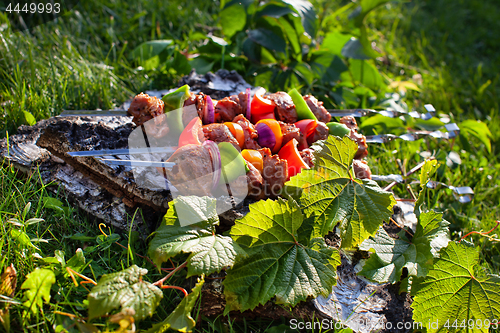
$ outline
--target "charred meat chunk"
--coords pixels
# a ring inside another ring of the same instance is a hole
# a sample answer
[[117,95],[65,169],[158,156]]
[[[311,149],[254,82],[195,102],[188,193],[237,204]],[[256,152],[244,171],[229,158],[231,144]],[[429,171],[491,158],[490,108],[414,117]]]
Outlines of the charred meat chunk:
[[361,179],[371,179],[372,174],[370,169],[366,161],[357,159],[354,159],[353,162],[354,173],[356,178]]
[[212,164],[212,158],[208,149],[200,145],[195,145],[189,144],[178,149],[167,161],[177,163],[171,170],[166,169],[167,178],[179,191],[182,195],[189,195],[208,196],[211,194],[211,190],[213,183],[214,172]]
[[357,122],[353,116],[345,116],[340,119],[340,123],[345,125],[351,130],[349,137],[354,140],[358,143],[358,150],[354,158],[357,159],[362,159],[368,155],[368,147],[366,141],[366,137],[363,135],[357,132]]
[[247,163],[249,170],[247,173],[248,187],[248,195],[253,198],[257,200],[264,198],[265,196],[264,189],[263,191],[264,182],[263,178],[259,171],[250,163]]
[[246,92],[240,92],[237,97],[238,97],[238,102],[241,108],[241,113],[245,115],[247,110],[247,96]]
[[346,125],[349,129],[353,130],[357,130],[357,123],[354,117],[352,116],[345,116],[341,118],[339,122],[342,124]]
[[273,198],[278,196],[280,192],[288,178],[288,165],[287,161],[278,157],[278,155],[271,155],[271,151],[267,148],[264,148],[259,150],[263,157],[263,170],[262,174],[264,181],[264,190],[266,197],[270,197]]
[[198,96],[200,95],[197,95],[192,92],[190,92],[190,96],[185,100],[183,107],[183,112],[182,117],[183,125],[185,126],[195,117],[199,117],[197,106],[199,97]]
[[306,148],[299,152],[300,154],[300,155],[306,164],[311,168],[314,166],[314,154],[312,149]]
[[310,144],[319,140],[324,140],[328,137],[329,133],[329,129],[326,125],[325,123],[318,121],[314,132],[312,135]]
[[318,121],[320,121],[324,123],[326,123],[330,122],[331,118],[331,116],[323,105],[323,101],[318,101],[314,96],[310,95],[305,95],[303,97],[310,109],[316,117]]
[[237,115],[242,113],[242,109],[239,103],[238,96],[234,95],[232,96],[226,97],[218,101],[215,107],[215,122],[231,122]]
[[358,150],[353,158],[357,159],[361,159],[367,156],[368,154],[368,147],[366,141],[366,137],[363,135],[354,130],[351,130],[350,137],[351,139],[355,140],[358,144]]
[[243,147],[245,149],[252,149],[256,150],[261,148],[259,144],[257,142],[258,135],[257,131],[252,123],[241,114],[238,114],[233,120],[234,123],[237,123],[242,127],[244,134],[245,139]]
[[214,123],[203,126],[203,132],[206,139],[219,143],[220,142],[227,142],[232,143],[238,150],[240,150],[238,142],[232,134],[228,127],[226,125],[218,123]]
[[286,145],[285,144],[293,139],[296,139],[299,143],[303,140],[303,136],[300,131],[294,124],[290,124],[279,121],[278,123],[279,123],[283,137],[282,140],[282,146]]
[[139,126],[143,124],[147,121],[159,116],[164,113],[164,102],[156,97],[154,96],[150,96],[147,94],[141,93],[136,95],[131,103],[127,113],[133,117],[133,122]]
[[272,100],[276,104],[275,113],[276,119],[282,121],[286,123],[294,123],[298,121],[297,112],[295,106],[291,97],[285,92],[278,92],[271,94],[266,95],[263,97]]

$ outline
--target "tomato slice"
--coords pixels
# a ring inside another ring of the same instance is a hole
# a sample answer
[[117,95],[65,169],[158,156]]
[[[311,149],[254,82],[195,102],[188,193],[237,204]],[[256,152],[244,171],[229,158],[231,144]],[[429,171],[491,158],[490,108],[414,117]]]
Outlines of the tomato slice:
[[277,153],[280,149],[281,148],[283,135],[281,131],[281,128],[277,120],[273,119],[263,119],[259,121],[258,121],[256,125],[260,123],[264,123],[269,126],[269,127],[272,131],[274,134],[276,139],[276,143],[273,149],[272,150],[273,153]]
[[249,163],[251,163],[262,175],[263,169],[263,160],[262,155],[259,151],[250,149],[243,149],[241,153],[242,157]]
[[243,147],[245,140],[244,132],[242,126],[237,123],[227,122],[223,123],[228,127],[231,132],[238,142],[240,148],[244,148]]
[[274,101],[265,98],[261,95],[257,94],[255,94],[252,100],[251,105],[251,111],[252,115],[257,115],[273,113],[276,106],[274,102]]
[[296,139],[292,139],[292,140],[286,143],[281,149],[278,154],[279,158],[287,160],[288,164],[288,173],[289,177],[295,176],[296,174],[300,173],[302,169],[309,169],[309,166],[305,163],[300,154],[297,148],[298,143]]
[[179,142],[178,147],[184,146],[188,144],[201,144],[203,140],[202,122],[199,117],[194,117],[188,124],[184,129],[181,134],[179,138]]

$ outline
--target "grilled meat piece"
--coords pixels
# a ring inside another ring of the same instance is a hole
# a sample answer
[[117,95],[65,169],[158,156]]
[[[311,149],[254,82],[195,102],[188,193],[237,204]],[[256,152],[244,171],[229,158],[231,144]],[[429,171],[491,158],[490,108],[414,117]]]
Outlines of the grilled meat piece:
[[286,123],[295,123],[298,119],[296,110],[291,97],[285,92],[279,92],[271,94],[266,95],[263,97],[272,100],[276,104],[275,113],[276,119],[282,121]]
[[232,134],[227,126],[223,124],[218,123],[214,123],[203,126],[203,132],[206,139],[216,142],[230,142],[240,151],[238,142]]
[[246,115],[247,107],[247,96],[246,92],[240,92],[237,97],[238,97],[238,102],[241,108],[241,113],[245,115]]
[[280,128],[283,135],[282,142],[282,146],[283,146],[288,142],[295,138],[299,143],[303,140],[303,136],[300,132],[300,131],[294,124],[290,124],[279,121]]
[[127,113],[133,117],[133,122],[139,126],[143,124],[147,121],[157,117],[162,114],[164,114],[164,102],[156,97],[147,95],[149,94],[139,93],[141,94],[136,95],[131,103]]
[[314,96],[310,95],[305,95],[303,97],[309,107],[318,120],[324,123],[326,123],[330,122],[331,118],[331,116],[323,105],[323,101],[318,101]]
[[237,115],[242,113],[242,109],[239,103],[238,95],[231,95],[233,96],[226,97],[218,101],[215,107],[215,122],[231,122]]
[[329,129],[326,125],[326,124],[320,121],[318,121],[317,124],[317,126],[311,140],[310,144],[319,140],[323,140],[327,138],[329,134]]
[[256,150],[261,148],[259,144],[257,143],[256,139],[258,138],[258,134],[253,124],[241,114],[238,114],[233,120],[234,123],[238,123],[242,128],[244,132],[245,141],[243,147],[245,149],[254,149]]
[[197,95],[192,92],[190,92],[190,97],[184,101],[182,119],[184,127],[185,126],[195,117],[199,117],[199,115],[197,111],[197,105],[199,97],[198,96],[200,95]]
[[357,159],[354,159],[353,162],[354,173],[356,178],[361,179],[371,179],[372,174],[370,169],[366,161]]
[[341,118],[339,122],[342,124],[346,125],[349,129],[353,130],[357,130],[357,123],[354,117],[352,116],[345,116]]
[[202,146],[189,144],[178,149],[167,161],[177,163],[171,170],[167,169],[166,170],[168,180],[178,189],[181,194],[187,195],[210,196],[212,187],[214,172],[212,164],[212,159],[209,150]]
[[266,197],[263,189],[264,185],[264,181],[262,176],[258,170],[250,163],[247,163],[249,170],[246,175],[248,183],[248,195],[254,199],[259,200]]
[[311,168],[314,166],[314,157],[313,150],[308,148],[306,148],[299,152],[300,155],[306,164]]
[[262,174],[264,181],[264,192],[266,196],[273,198],[278,196],[280,192],[288,178],[288,166],[287,161],[278,157],[278,155],[271,155],[271,151],[267,147],[259,150],[263,157],[263,170]]
[[358,150],[355,155],[353,159],[360,159],[365,158],[368,154],[368,147],[366,141],[366,137],[363,135],[354,130],[351,130],[350,137],[351,139],[355,140],[358,144]]
[[349,136],[358,143],[358,150],[354,158],[357,159],[362,159],[368,155],[368,147],[366,141],[366,137],[363,135],[357,132],[357,122],[353,116],[345,116],[340,119],[340,123],[346,125],[351,131]]

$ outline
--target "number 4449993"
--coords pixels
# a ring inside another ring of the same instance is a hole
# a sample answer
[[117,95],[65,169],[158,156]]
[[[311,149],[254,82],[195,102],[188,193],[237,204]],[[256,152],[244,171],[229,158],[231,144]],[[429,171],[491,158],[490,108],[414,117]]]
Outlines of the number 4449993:
[[21,4],[17,3],[15,4],[9,3],[5,10],[5,11],[10,13],[14,12],[19,13],[40,13],[38,14],[49,13],[47,14],[53,13],[57,14],[60,13],[61,9],[60,3],[45,3],[47,4],[41,3],[27,3]]
[[456,329],[463,328],[476,329],[487,328],[485,329],[491,328],[495,329],[499,328],[500,324],[499,320],[498,319],[492,320],[491,321],[487,319],[486,320],[476,319],[478,320],[470,319],[467,322],[465,319],[461,322],[457,320],[456,320],[452,322],[449,320],[445,321],[444,327],[449,329],[453,328]]

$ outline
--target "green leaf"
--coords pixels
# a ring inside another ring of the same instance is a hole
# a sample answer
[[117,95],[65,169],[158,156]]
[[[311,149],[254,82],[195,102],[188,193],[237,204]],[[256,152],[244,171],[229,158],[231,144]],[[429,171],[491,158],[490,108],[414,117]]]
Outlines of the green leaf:
[[470,134],[480,140],[486,147],[489,153],[491,153],[491,143],[490,138],[492,138],[492,134],[487,125],[480,121],[471,120],[467,120],[460,123],[459,127],[462,133]]
[[188,276],[218,272],[227,267],[232,267],[237,255],[245,256],[245,252],[229,237],[215,234],[215,227],[219,222],[216,210],[216,200],[208,197],[186,196],[178,196],[170,205],[169,209],[164,217],[164,221],[156,232],[149,248],[149,255],[158,266],[172,257],[182,253],[190,253],[187,260]]
[[422,213],[418,218],[418,222],[417,229],[413,238],[414,242],[419,241],[422,239],[429,241],[430,247],[431,252],[434,257],[438,257],[438,254],[441,249],[447,246],[450,240],[448,227],[450,223],[442,218],[442,213],[437,213],[433,211],[428,211],[430,212]]
[[302,189],[300,203],[307,217],[314,216],[314,237],[322,237],[339,224],[343,248],[351,248],[360,244],[367,238],[375,234],[384,221],[388,221],[392,213],[392,207],[396,202],[391,193],[382,190],[375,181],[352,179],[350,171],[352,160],[358,148],[356,143],[347,137],[342,138],[331,136],[321,144],[322,150],[315,152],[316,161],[313,169],[305,170],[290,179],[285,185]]
[[246,12],[244,7],[240,4],[235,4],[225,8],[220,14],[220,23],[222,27],[223,32],[227,38],[231,38],[235,33],[244,29],[246,22]]
[[150,329],[145,333],[164,333],[168,328],[172,329],[177,330],[181,332],[191,332],[196,324],[195,320],[191,317],[191,312],[197,301],[201,292],[202,285],[204,284],[204,277],[202,276],[192,290],[190,294],[183,298],[174,311],[168,316],[166,320],[160,323],[156,324]]
[[368,55],[363,46],[360,40],[354,37],[351,37],[345,44],[342,49],[341,53],[343,57],[354,59],[363,60],[367,60],[373,58],[369,55]]
[[333,31],[326,34],[321,45],[321,50],[326,50],[330,51],[334,55],[338,56],[342,55],[342,51],[347,42],[351,39],[351,36],[347,34],[344,34],[336,30]]
[[32,243],[30,238],[27,233],[21,230],[15,229],[11,229],[10,232],[10,236],[12,239],[13,243],[23,247],[24,248],[32,247],[38,250],[41,250]]
[[154,40],[145,42],[136,47],[132,52],[130,57],[135,60],[136,60],[139,65],[143,66],[146,70],[150,70],[158,67],[161,63],[167,59],[167,55],[169,50],[173,51],[173,47],[169,46],[174,42],[171,40]]
[[432,259],[442,247],[446,246],[449,241],[448,232],[448,222],[442,220],[442,215],[434,212],[420,214],[416,232],[411,241],[405,236],[405,231],[401,231],[398,239],[391,238],[384,229],[380,228],[375,237],[366,240],[361,244],[359,248],[366,251],[372,250],[376,253],[371,254],[369,259],[365,263],[362,270],[359,274],[364,276],[373,281],[380,283],[394,283],[400,280],[403,268],[406,267],[410,276],[423,277],[427,275],[428,269],[432,264]]
[[364,120],[358,128],[366,130],[376,127],[380,127],[384,132],[390,131],[394,129],[401,128],[405,128],[405,123],[399,118],[390,118],[379,114],[368,118]]
[[277,304],[289,304],[293,306],[311,296],[328,295],[336,281],[336,268],[340,263],[340,258],[337,250],[327,247],[322,238],[310,240],[309,236],[299,235],[299,230],[303,222],[303,218],[298,205],[291,199],[287,201],[280,198],[276,201],[270,200],[260,201],[250,205],[250,212],[244,217],[236,221],[230,233],[234,240],[243,246],[248,247],[249,257],[238,261],[228,273],[223,283],[226,300],[226,312],[237,309],[241,311],[254,308],[260,304],[264,304],[275,296]]
[[151,40],[153,41],[148,41],[141,44],[134,49],[131,54],[131,58],[140,61],[138,62],[143,62],[158,55],[168,48],[167,47],[174,42],[171,40]]
[[260,8],[255,14],[256,19],[257,18],[263,16],[267,16],[275,18],[279,18],[285,15],[292,13],[294,13],[294,10],[284,4],[279,5],[275,3],[268,3]]
[[314,38],[316,34],[316,26],[317,18],[316,13],[313,6],[309,1],[303,0],[281,0],[282,2],[287,4],[291,6],[299,15],[301,17],[301,21],[305,31],[309,36],[310,38]]
[[314,74],[318,78],[323,82],[329,82],[334,83],[340,79],[340,74],[348,70],[342,59],[326,50],[321,50],[319,51],[315,51],[310,53],[310,59],[309,63]]
[[350,61],[350,68],[352,75],[356,81],[363,84],[370,89],[377,90],[381,88],[383,84],[383,80],[377,68],[370,63],[365,60],[354,60],[354,59]]
[[65,213],[66,211],[63,203],[59,200],[58,199],[46,196],[42,198],[42,202],[43,202],[45,208],[53,209],[55,211],[61,213]]
[[425,200],[425,196],[428,190],[427,185],[433,175],[437,170],[440,165],[437,160],[427,160],[421,169],[420,176],[420,184],[421,190],[417,199],[415,203],[415,207],[414,211],[417,217],[418,217],[423,210],[422,206]]
[[[448,246],[441,251],[440,259],[437,260],[425,279],[413,282],[414,299],[412,304],[414,321],[423,323],[428,332],[450,331],[445,327],[447,322],[450,328],[455,320],[460,324],[463,320],[467,323],[471,320],[483,323],[487,320],[491,321],[500,318],[500,277],[492,275],[486,276],[478,274],[482,270],[479,264],[479,254],[477,250],[466,245],[450,242]],[[488,332],[483,325],[483,331]]]
[[23,304],[28,310],[27,314],[29,318],[30,313],[37,314],[40,309],[43,314],[43,303],[49,303],[50,299],[50,291],[52,286],[56,281],[54,272],[49,269],[36,268],[34,271],[28,274],[24,283],[22,284],[21,289],[27,289],[24,293],[24,299],[26,300]]
[[23,112],[23,116],[24,114],[25,121],[27,125],[32,126],[36,124],[36,119],[30,112],[24,111]]
[[301,59],[302,48],[300,42],[298,34],[297,36],[297,32],[295,29],[286,17],[280,17],[278,20],[289,42],[294,55],[296,56],[296,59],[300,61]]
[[249,39],[258,44],[268,49],[273,50],[279,52],[286,53],[286,44],[285,40],[280,37],[270,30],[261,28],[257,28],[259,29],[249,30],[247,33]]
[[108,314],[111,310],[119,308],[132,308],[135,312],[134,319],[137,321],[144,319],[149,316],[152,316],[155,310],[163,296],[162,292],[159,288],[148,282],[142,280],[142,278],[148,271],[133,264],[132,266],[122,271],[105,275],[101,278],[96,286],[94,286],[88,296],[89,308],[89,319],[91,319]]
[[378,7],[383,5],[389,2],[391,0],[362,0],[360,5],[354,13],[348,18],[353,19],[354,19],[355,25],[357,27],[361,27],[366,16],[370,12]]
[[78,272],[82,272],[81,271],[85,266],[86,262],[83,251],[80,247],[76,251],[75,255],[69,259],[66,263],[65,267],[68,267]]

